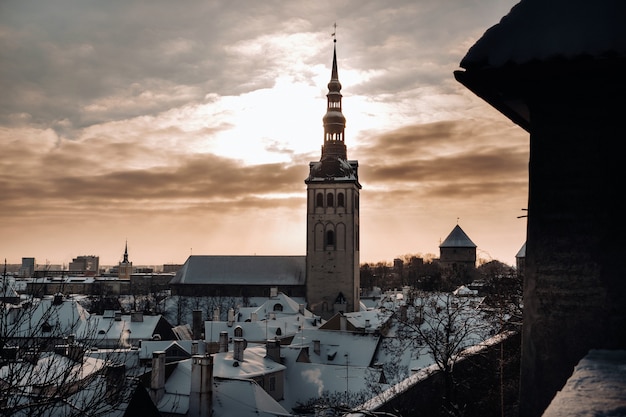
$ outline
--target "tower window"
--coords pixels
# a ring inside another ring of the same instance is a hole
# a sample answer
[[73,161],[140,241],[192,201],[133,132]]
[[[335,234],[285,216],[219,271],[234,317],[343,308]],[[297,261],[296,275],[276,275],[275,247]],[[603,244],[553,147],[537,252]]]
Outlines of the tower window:
[[344,207],[344,195],[341,191],[337,196],[337,206],[340,207]]
[[316,207],[323,207],[323,195],[322,193],[318,193],[316,197]]
[[334,205],[334,197],[332,193],[328,193],[327,196],[327,206],[329,207],[333,207]]
[[335,235],[333,231],[332,230],[328,230],[326,233],[326,246],[333,246],[335,243]]
[[243,329],[239,326],[237,326],[234,330],[234,336],[237,337],[243,337]]

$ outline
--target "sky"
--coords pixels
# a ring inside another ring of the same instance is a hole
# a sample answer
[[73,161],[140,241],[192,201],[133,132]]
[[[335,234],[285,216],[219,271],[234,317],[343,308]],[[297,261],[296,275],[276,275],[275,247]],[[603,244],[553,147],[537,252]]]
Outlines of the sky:
[[361,262],[391,261],[409,254],[439,256],[439,245],[458,223],[477,246],[477,258],[515,264],[515,256],[525,241],[526,221],[523,217],[528,197],[529,135],[456,81],[452,75],[471,46],[518,2],[510,0],[276,1],[148,1],[1,0],[0,15],[0,258],[19,264],[22,257],[35,257],[37,264],[66,264],[79,255],[99,255],[101,265],[118,264],[128,243],[129,260],[136,265],[183,264],[189,255],[306,255],[306,184],[309,161],[319,161],[335,31],[339,76],[342,86],[348,158],[358,160],[361,188]]

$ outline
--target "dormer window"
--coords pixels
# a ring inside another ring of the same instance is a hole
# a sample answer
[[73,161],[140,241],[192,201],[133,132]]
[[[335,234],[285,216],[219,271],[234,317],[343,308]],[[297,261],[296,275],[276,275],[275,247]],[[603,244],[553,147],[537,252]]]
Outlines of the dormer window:
[[283,311],[283,305],[279,303],[278,303],[273,306],[273,311]]
[[238,326],[234,328],[234,337],[243,337],[243,331],[242,327]]
[[42,332],[46,333],[50,333],[52,330],[52,326],[47,322],[46,322],[42,324]]

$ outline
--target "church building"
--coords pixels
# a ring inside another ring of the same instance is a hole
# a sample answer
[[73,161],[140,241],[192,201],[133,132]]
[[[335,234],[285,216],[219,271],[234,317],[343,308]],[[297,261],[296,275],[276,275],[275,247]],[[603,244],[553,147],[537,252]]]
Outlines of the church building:
[[348,160],[344,136],[346,120],[342,112],[342,103],[341,84],[338,77],[336,46],[334,46],[331,79],[328,84],[327,109],[323,118],[324,136],[320,161],[310,163],[310,173],[305,182],[307,186],[307,255],[306,260],[308,309],[324,318],[340,312],[351,312],[358,311],[360,306],[359,290],[360,286],[359,253],[359,191],[361,187],[358,178],[358,161]]
[[328,318],[337,313],[360,311],[359,202],[358,161],[348,159],[344,136],[346,120],[342,112],[341,84],[338,77],[336,46],[335,41],[330,82],[328,84],[327,106],[323,121],[324,134],[320,160],[309,164],[310,174],[304,181],[307,187],[306,240],[306,256],[293,257],[275,256],[190,256],[171,282],[172,294],[184,294],[232,296],[269,296],[278,290],[292,296],[305,296],[308,309],[323,318]]

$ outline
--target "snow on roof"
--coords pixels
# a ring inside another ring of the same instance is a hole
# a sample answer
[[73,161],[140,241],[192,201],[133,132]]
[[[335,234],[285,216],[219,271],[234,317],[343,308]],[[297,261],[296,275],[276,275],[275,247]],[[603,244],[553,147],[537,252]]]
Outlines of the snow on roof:
[[304,308],[304,304],[299,303],[283,293],[278,293],[276,296],[267,298],[261,305],[256,307],[240,308],[239,311],[243,319],[247,319],[250,318],[252,313],[256,313],[256,315],[259,319],[266,317],[269,312],[273,312],[279,315],[294,315],[300,313],[301,308],[303,311],[305,316],[311,317],[314,315],[309,311]]
[[[44,386],[50,384],[57,385],[61,385],[69,383],[68,381],[81,381],[93,374],[100,371],[106,365],[104,360],[91,357],[84,357],[82,362],[72,360],[65,356],[51,352],[47,352],[42,354],[36,363],[25,361],[10,365],[4,366],[0,368],[0,380],[9,380],[17,386],[25,386],[34,382],[33,375],[38,375],[36,383],[40,386]],[[15,375],[20,375],[23,381],[14,381]],[[32,385],[25,388],[29,391],[34,387]],[[24,371],[15,368],[28,368]]]
[[[232,361],[226,358],[226,354],[214,354],[213,403],[213,416],[218,417],[235,415],[239,417],[252,416],[287,416],[291,415],[257,384],[253,381],[242,379],[256,375],[256,373],[245,373],[245,366],[259,369],[267,365],[272,373],[285,367],[263,357],[253,348],[249,348],[244,351],[244,360],[239,367],[232,367]],[[165,392],[157,407],[161,412],[176,414],[186,414],[189,409],[189,398],[191,390],[191,374],[192,360],[188,359],[176,363],[174,368],[167,378],[165,385]],[[229,370],[223,371],[227,367],[243,371],[236,375]],[[230,374],[234,379],[225,378],[224,374]],[[244,370],[240,369],[244,365]]]
[[305,285],[306,256],[193,256],[189,257],[183,266],[172,280],[171,284],[213,284],[236,285]]
[[472,290],[467,287],[463,285],[453,290],[453,295],[458,296],[475,296],[479,295],[477,290]]
[[214,376],[225,378],[251,378],[284,370],[286,367],[266,357],[266,349],[264,345],[248,344],[243,353],[243,361],[235,360],[233,351],[218,353],[214,353]]
[[192,354],[192,345],[197,343],[197,354],[206,354],[206,344],[200,341],[184,340],[173,341],[169,340],[163,341],[143,340],[138,350],[139,359],[146,360],[151,359],[153,352],[162,351],[167,351],[173,348],[177,348],[191,356]]
[[134,314],[141,314],[142,321],[132,321],[132,315],[121,315],[119,321],[112,317],[91,315],[97,333],[93,337],[97,342],[106,345],[107,341],[117,343],[118,341],[124,344],[131,345],[134,341],[143,340],[151,340],[155,333],[158,325],[162,318],[162,315],[149,315],[138,313]]
[[[213,417],[229,417],[233,416],[242,417],[250,416],[255,417],[293,416],[285,408],[278,403],[265,391],[257,384],[252,381],[242,380],[233,380],[214,378],[214,394],[218,401],[215,401],[213,407]],[[251,403],[247,401],[249,399],[253,400]]]
[[544,413],[543,417],[607,416],[623,416],[626,410],[626,350],[591,350],[576,366],[573,373],[564,386],[556,395]]
[[[381,337],[368,334],[364,334],[329,330],[311,329],[297,335],[292,341],[291,345],[286,346],[281,349],[281,355],[287,358],[288,362],[295,361],[300,351],[303,347],[308,348],[308,355],[311,362],[321,364],[337,365],[368,366],[372,363]],[[314,345],[315,341],[319,341],[320,350],[319,354],[315,353]]]
[[345,393],[347,389],[351,393],[357,393],[368,389],[368,381],[378,381],[381,372],[379,369],[357,366],[339,366],[313,363],[293,362],[287,368],[285,376],[285,391],[284,400],[280,402],[287,410],[306,403],[310,400],[319,398],[327,394]]
[[522,0],[497,24],[488,29],[462,59],[460,66],[469,70],[490,67],[501,67],[509,63],[520,64],[557,58],[600,57],[611,55],[626,56],[626,26],[623,21],[626,14],[626,3],[622,0],[553,0],[549,1],[539,0]]
[[54,297],[47,297],[43,299],[31,299],[21,305],[22,311],[29,311],[25,314],[13,316],[16,321],[11,321],[11,314],[9,317],[9,325],[15,326],[14,330],[10,333],[15,337],[40,337],[53,335],[60,336],[68,336],[73,333],[78,338],[86,337],[89,333],[89,322],[90,314],[75,299],[64,299],[59,295]]

